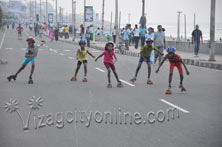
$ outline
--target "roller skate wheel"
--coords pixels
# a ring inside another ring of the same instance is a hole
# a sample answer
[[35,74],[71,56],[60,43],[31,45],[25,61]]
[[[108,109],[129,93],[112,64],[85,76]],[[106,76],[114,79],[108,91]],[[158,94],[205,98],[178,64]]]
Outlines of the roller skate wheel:
[[73,77],[72,76],[71,81],[77,81],[77,78]]
[[130,82],[133,83],[135,82],[135,79],[131,79]]
[[108,83],[107,88],[112,88],[112,84],[109,84]]
[[117,87],[119,88],[123,88],[123,85],[122,84],[118,84]]
[[165,94],[170,95],[172,94],[172,91],[171,90],[167,90]]
[[85,78],[81,81],[86,82],[88,82],[88,80],[89,79]]
[[153,85],[153,82],[151,81],[147,81],[148,86],[149,85]]
[[29,80],[28,84],[33,84],[33,80]]
[[187,89],[183,88],[182,87],[181,92],[186,92],[186,90]]

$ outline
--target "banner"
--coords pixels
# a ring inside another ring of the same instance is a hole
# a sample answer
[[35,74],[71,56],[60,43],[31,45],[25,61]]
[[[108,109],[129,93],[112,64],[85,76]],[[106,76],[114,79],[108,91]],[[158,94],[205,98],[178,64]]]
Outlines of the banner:
[[53,13],[49,13],[48,16],[48,23],[52,24],[53,22]]
[[93,7],[91,6],[85,6],[85,22],[93,22]]

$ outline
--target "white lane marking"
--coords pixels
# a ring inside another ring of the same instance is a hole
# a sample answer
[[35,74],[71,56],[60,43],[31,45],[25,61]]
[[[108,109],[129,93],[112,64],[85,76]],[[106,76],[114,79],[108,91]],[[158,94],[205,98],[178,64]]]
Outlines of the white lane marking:
[[6,32],[5,34],[6,31],[5,31],[0,45],[0,49],[1,51],[2,47],[4,41],[5,37]]
[[21,48],[21,50],[26,50],[26,48]]
[[53,51],[53,49],[51,48],[48,50]]
[[92,52],[97,53],[95,52],[99,52],[101,51],[93,50]]
[[121,82],[126,84],[132,87],[134,87],[136,86],[128,82],[121,79],[120,80]]
[[71,50],[64,50],[65,52],[69,52]]
[[48,46],[46,45],[44,46],[48,48]]
[[72,57],[67,57],[70,59],[75,59]]
[[176,108],[181,111],[185,113],[190,113],[190,112],[176,105],[172,104],[172,103],[167,101],[163,99],[160,99],[160,101],[161,101],[175,108]]
[[62,53],[59,54],[62,56],[64,56],[64,54]]
[[102,72],[106,72],[105,71],[101,69],[96,67],[97,70]]
[[5,50],[12,50],[14,48],[5,48]]
[[58,53],[55,49],[54,52],[54,53]]

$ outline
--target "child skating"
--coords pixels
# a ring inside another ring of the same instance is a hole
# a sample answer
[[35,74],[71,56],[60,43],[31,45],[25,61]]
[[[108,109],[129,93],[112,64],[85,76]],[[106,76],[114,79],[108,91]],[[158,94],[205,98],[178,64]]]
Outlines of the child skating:
[[118,88],[122,88],[123,86],[121,82],[118,77],[115,67],[113,59],[114,56],[116,62],[117,60],[117,58],[114,51],[114,44],[113,42],[110,42],[106,43],[105,47],[105,51],[94,60],[96,61],[103,56],[104,56],[104,64],[108,71],[108,83],[107,88],[112,88],[111,79],[111,70],[112,70],[118,83],[117,86]]
[[84,64],[84,77],[82,81],[84,82],[88,82],[87,75],[87,67],[88,53],[91,57],[95,58],[95,56],[94,56],[89,52],[87,48],[85,48],[86,43],[85,40],[81,40],[79,41],[80,49],[79,48],[76,55],[77,61],[78,59],[77,67],[75,71],[75,73],[73,77],[72,76],[71,81],[77,81],[77,75],[82,63]]
[[150,57],[153,50],[154,50],[161,54],[162,56],[162,53],[154,46],[152,46],[153,40],[149,38],[148,38],[146,42],[148,44],[146,45],[142,48],[141,49],[139,63],[136,70],[135,76],[130,80],[132,84],[133,83],[136,81],[138,73],[141,67],[143,62],[146,62],[147,63],[148,71],[148,75],[147,84],[151,85],[154,83],[150,80],[151,72],[151,64]]
[[173,75],[174,67],[176,66],[178,69],[180,76],[180,80],[179,89],[180,87],[182,92],[186,90],[183,85],[183,70],[182,65],[183,65],[186,71],[187,75],[189,75],[189,72],[186,66],[179,55],[175,53],[176,49],[177,48],[172,47],[168,47],[167,50],[168,54],[166,55],[156,71],[156,73],[158,73],[160,68],[167,59],[169,60],[170,65],[169,82],[169,87],[166,92],[166,94],[172,94],[171,88],[171,84]]
[[34,72],[36,59],[38,52],[38,48],[44,44],[45,42],[44,40],[40,41],[43,42],[39,45],[35,45],[35,41],[33,37],[32,39],[31,37],[26,40],[28,44],[28,46],[27,50],[25,54],[25,59],[22,65],[18,71],[17,72],[17,73],[8,77],[7,78],[9,82],[13,79],[14,80],[16,80],[17,77],[20,72],[24,69],[25,69],[26,66],[30,61],[32,64],[31,70],[28,83],[31,84],[33,84],[32,76]]

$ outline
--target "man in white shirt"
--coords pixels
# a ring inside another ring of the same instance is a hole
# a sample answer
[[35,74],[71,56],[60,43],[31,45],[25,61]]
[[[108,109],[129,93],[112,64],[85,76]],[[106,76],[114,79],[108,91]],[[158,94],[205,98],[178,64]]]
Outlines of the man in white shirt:
[[134,31],[134,37],[135,45],[135,49],[138,49],[138,44],[139,40],[140,30],[138,27],[138,25],[135,25],[135,27],[133,31]]

